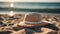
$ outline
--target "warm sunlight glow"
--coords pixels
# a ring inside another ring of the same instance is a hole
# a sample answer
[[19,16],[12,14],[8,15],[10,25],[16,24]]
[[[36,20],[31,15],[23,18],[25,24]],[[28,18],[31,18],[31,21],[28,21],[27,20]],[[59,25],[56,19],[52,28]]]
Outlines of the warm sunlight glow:
[[[11,16],[15,15],[14,14],[12,9],[9,14]],[[14,7],[14,3],[10,3],[10,7],[13,8]]]
[[14,15],[13,11],[10,11],[9,15],[12,16]]
[[10,3],[10,7],[13,8],[14,7],[14,3]]

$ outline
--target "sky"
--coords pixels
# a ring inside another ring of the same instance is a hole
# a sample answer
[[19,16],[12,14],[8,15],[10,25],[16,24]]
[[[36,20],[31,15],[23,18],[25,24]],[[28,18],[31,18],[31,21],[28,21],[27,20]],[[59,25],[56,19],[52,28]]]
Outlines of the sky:
[[60,0],[0,0],[0,2],[60,2]]

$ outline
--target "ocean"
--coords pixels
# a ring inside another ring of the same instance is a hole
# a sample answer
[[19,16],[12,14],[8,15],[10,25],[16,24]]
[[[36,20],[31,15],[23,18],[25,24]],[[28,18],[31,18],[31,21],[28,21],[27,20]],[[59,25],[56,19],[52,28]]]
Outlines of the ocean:
[[47,3],[35,2],[16,2],[14,3],[14,7],[12,8],[9,7],[9,3],[7,2],[0,2],[0,12],[8,11],[9,13],[9,11],[22,12],[33,12],[46,13],[60,13],[60,3]]

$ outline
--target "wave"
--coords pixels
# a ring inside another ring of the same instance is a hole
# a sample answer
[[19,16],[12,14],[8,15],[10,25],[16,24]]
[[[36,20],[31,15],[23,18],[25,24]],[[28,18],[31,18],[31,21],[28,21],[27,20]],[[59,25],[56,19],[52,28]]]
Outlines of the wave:
[[41,12],[52,13],[60,13],[60,8],[52,9],[48,8],[44,9],[33,9],[21,8],[0,8],[0,11],[12,11],[10,10],[17,11],[22,11],[27,12],[25,11],[30,12]]

